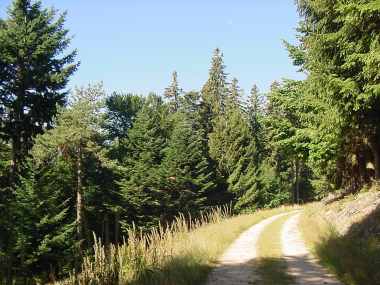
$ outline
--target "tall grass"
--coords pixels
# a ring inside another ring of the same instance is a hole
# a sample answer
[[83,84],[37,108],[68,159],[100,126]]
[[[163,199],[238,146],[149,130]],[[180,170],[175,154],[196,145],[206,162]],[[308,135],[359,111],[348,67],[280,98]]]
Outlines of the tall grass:
[[[307,207],[301,219],[301,227],[304,238],[314,254],[321,262],[325,266],[332,272],[336,274],[339,279],[345,284],[350,285],[380,285],[380,275],[379,271],[380,265],[380,236],[366,236],[356,235],[355,231],[344,235],[340,234],[333,225],[318,213],[323,210],[318,204]],[[376,219],[380,222],[380,213]]]
[[136,229],[131,230],[126,241],[119,247],[112,245],[106,249],[98,239],[94,247],[94,256],[85,257],[80,274],[73,274],[66,280],[56,283],[67,285],[75,284],[82,285],[92,284],[96,285],[115,284],[150,285],[158,284],[167,285],[174,285],[201,284],[206,280],[208,273],[215,263],[218,257],[239,234],[250,226],[272,215],[287,210],[286,208],[272,210],[260,211],[250,215],[242,215],[231,217],[228,208],[218,208],[210,212],[206,213],[195,219],[190,219],[182,215],[177,218],[169,227],[160,226],[148,234],[143,234]]

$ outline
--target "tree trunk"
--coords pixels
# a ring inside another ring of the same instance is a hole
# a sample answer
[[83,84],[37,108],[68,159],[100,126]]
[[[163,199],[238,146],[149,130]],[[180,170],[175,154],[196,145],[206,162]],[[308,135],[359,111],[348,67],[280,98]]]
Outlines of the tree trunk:
[[108,248],[110,244],[110,233],[109,222],[109,218],[108,213],[106,213],[104,218],[105,234],[105,240],[104,240],[106,248]]
[[114,239],[115,245],[118,246],[119,242],[119,227],[120,213],[117,211],[116,210],[115,217],[115,227],[114,231],[115,229]]
[[299,204],[299,197],[300,199],[299,194],[300,196],[299,189],[299,183],[300,185],[299,176],[299,170],[300,168],[298,156],[296,159],[295,166],[295,190],[296,194],[295,192],[296,203]]
[[19,171],[19,161],[20,159],[19,154],[21,150],[19,138],[20,137],[15,135],[12,137],[11,144],[11,152],[12,158],[11,163],[10,182],[12,186],[16,184],[17,182],[17,178]]
[[376,138],[378,137],[373,137],[375,138],[370,139],[368,144],[370,148],[373,155],[374,168],[375,174],[375,180],[380,180],[380,144],[378,139]]
[[76,218],[77,232],[77,237],[79,244],[79,253],[81,253],[82,249],[81,245],[83,240],[83,203],[82,182],[82,150],[81,145],[79,145],[77,151],[77,201],[76,210],[77,214]]
[[374,160],[375,174],[375,178],[376,180],[380,180],[380,152],[378,148],[376,148],[373,150]]

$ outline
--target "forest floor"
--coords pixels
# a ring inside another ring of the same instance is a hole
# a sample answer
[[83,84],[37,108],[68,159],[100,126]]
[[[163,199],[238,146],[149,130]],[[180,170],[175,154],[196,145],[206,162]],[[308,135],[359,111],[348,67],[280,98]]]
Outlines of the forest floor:
[[[302,239],[301,234],[298,228],[298,220],[300,215],[300,211],[294,211],[290,213],[280,214],[266,219],[247,230],[233,243],[219,260],[218,266],[210,274],[206,285],[226,285],[237,284],[241,285],[264,284],[274,284],[278,285],[283,284],[316,284],[314,285],[327,284],[336,285],[341,284],[330,274],[316,262],[309,252]],[[261,247],[259,239],[261,235],[265,235],[265,231],[270,229],[275,224],[275,228],[268,233],[273,238],[265,238],[263,247],[269,249],[277,248],[276,239],[280,240],[280,247],[282,252],[282,256],[277,254],[262,254],[258,247]],[[280,265],[277,269],[284,270],[283,274],[289,278],[284,278],[277,272],[280,278],[269,280],[276,274],[276,268],[269,269],[264,267],[275,267]],[[267,273],[272,276],[268,279],[263,276]],[[286,262],[286,266],[281,266],[282,262]]]

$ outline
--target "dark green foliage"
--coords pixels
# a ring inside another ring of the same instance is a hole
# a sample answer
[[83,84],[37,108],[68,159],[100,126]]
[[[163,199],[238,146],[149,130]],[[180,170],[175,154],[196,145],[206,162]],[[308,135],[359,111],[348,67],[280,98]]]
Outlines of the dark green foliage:
[[107,131],[109,139],[113,140],[117,138],[118,139],[122,139],[127,137],[128,131],[132,126],[134,120],[138,112],[142,107],[144,101],[142,97],[137,95],[131,94],[121,94],[114,92],[111,96],[107,97],[105,104],[107,109],[105,116],[104,123],[104,127]]
[[[378,68],[380,61],[379,54],[380,50],[379,37],[380,6],[378,1],[374,0],[366,1],[331,1],[323,0],[315,1],[303,0],[297,2],[302,19],[299,28],[301,44],[300,50],[304,51],[304,59],[303,68],[309,72],[308,80],[311,93],[316,90],[319,96],[318,100],[323,101],[335,110],[339,121],[337,127],[343,143],[335,141],[332,143],[338,145],[337,151],[343,156],[337,158],[336,165],[340,176],[333,182],[340,187],[345,187],[352,190],[357,189],[364,183],[368,182],[368,176],[372,176],[376,179],[380,179],[380,133],[379,128],[380,124],[380,83],[378,75]],[[366,165],[370,161],[374,167],[374,173],[366,169]],[[331,133],[331,137],[335,135],[336,131]]]
[[207,197],[215,189],[215,173],[209,158],[208,153],[207,142],[204,138],[203,130],[199,121],[194,118],[189,118],[189,114],[179,113],[173,116],[174,128],[172,132],[167,146],[164,150],[165,157],[161,166],[168,185],[167,186],[168,190],[171,194],[171,200],[173,204],[174,214],[180,209],[181,212],[196,213],[205,206]]
[[13,250],[15,259],[14,264],[16,277],[24,277],[34,275],[38,276],[42,282],[46,282],[49,278],[60,275],[69,269],[68,264],[73,263],[72,259],[74,243],[73,237],[75,230],[73,215],[74,210],[72,200],[72,185],[73,175],[68,164],[63,159],[59,159],[54,163],[54,167],[51,166],[37,170],[30,168],[27,175],[21,179],[20,185],[16,190],[15,194],[16,198],[13,207],[13,215],[14,219],[13,230],[16,236],[15,247]]
[[167,123],[165,117],[167,109],[161,98],[155,95],[150,95],[145,101],[143,107],[138,113],[133,126],[129,131],[127,143],[127,155],[123,162],[126,169],[125,177],[120,183],[121,192],[127,204],[125,208],[127,213],[125,220],[129,225],[134,222],[139,226],[148,228],[153,225],[157,225],[161,214],[165,214],[165,207],[170,196],[170,193],[161,190],[161,185],[163,185],[162,178],[159,167],[163,158],[163,151],[167,144],[168,131],[165,127]]
[[69,78],[78,67],[74,62],[76,51],[61,55],[69,46],[68,30],[64,29],[65,14],[59,15],[52,9],[43,9],[40,1],[33,3],[29,0],[15,0],[9,10],[7,19],[3,21],[0,32],[0,131],[2,138],[10,141],[12,146],[12,157],[15,170],[20,162],[24,161],[27,151],[32,147],[32,139],[38,134],[43,132],[45,128],[51,126],[53,118],[57,112],[57,106],[65,103],[66,92],[62,91],[65,87]]
[[282,83],[277,83],[273,85],[271,91],[268,96],[268,111],[264,121],[268,143],[269,163],[274,167],[276,175],[280,180],[280,186],[281,192],[290,192],[294,202],[307,200],[313,195],[308,180],[313,177],[300,174],[308,174],[308,161],[311,138],[311,131],[309,128],[309,114],[313,110],[303,91],[303,82],[287,80]]
[[219,49],[215,49],[212,59],[211,66],[209,72],[209,77],[207,81],[203,87],[201,92],[202,102],[202,115],[205,126],[207,133],[212,132],[212,122],[216,117],[224,112],[226,102],[226,98],[228,93],[225,70],[224,72],[225,67],[223,61],[223,55]]

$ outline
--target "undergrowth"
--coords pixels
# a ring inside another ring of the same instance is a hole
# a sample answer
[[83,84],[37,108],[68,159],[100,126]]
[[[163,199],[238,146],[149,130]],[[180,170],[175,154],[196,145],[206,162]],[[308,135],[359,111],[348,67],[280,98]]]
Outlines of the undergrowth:
[[[327,221],[319,214],[323,209],[316,205],[313,205],[306,208],[305,213],[301,219],[301,227],[305,239],[315,255],[320,261],[325,266],[336,275],[344,284],[351,285],[380,285],[380,237],[377,235],[363,235],[351,229],[356,228],[365,223],[364,221],[354,225],[345,235],[339,234],[332,224]],[[374,220],[380,223],[380,214],[375,212],[373,215],[377,215]]]
[[67,279],[55,284],[68,285],[88,285],[124,284],[141,285],[180,285],[201,284],[205,281],[210,270],[215,264],[218,257],[238,235],[252,225],[272,215],[286,211],[286,208],[259,211],[253,214],[248,214],[230,217],[228,209],[219,208],[189,223],[189,219],[179,216],[171,226],[165,228],[161,226],[154,230],[149,234],[144,235],[135,229],[129,232],[128,239],[119,247],[111,245],[107,250],[98,239],[94,247],[94,256],[84,257],[81,273],[73,274]]

